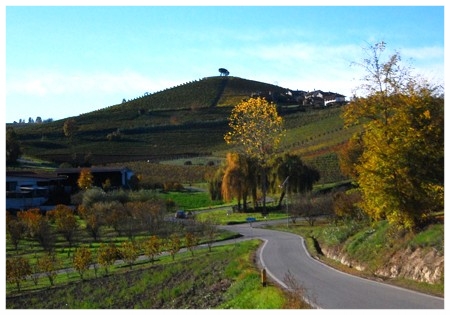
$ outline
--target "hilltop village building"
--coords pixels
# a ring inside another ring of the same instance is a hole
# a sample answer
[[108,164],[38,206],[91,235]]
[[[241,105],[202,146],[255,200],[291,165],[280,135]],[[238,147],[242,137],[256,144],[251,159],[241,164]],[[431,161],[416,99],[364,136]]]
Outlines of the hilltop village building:
[[321,107],[327,107],[337,105],[344,105],[346,102],[346,97],[340,94],[332,92],[324,92],[320,90],[316,90],[311,92],[307,92],[304,96],[303,103],[304,106]]
[[282,93],[262,92],[253,92],[250,97],[262,97],[270,101],[272,101],[278,104],[283,108],[289,107],[293,107],[298,109],[315,108],[322,108],[334,106],[338,106],[343,105],[347,103],[346,96],[338,93],[332,92],[325,92],[320,90],[316,90],[309,92],[297,90],[298,91],[288,90]]

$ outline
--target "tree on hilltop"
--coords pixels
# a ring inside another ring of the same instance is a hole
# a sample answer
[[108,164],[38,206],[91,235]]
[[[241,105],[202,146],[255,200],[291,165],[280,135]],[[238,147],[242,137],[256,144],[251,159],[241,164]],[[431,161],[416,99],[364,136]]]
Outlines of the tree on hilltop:
[[227,69],[223,68],[219,68],[220,76],[227,76],[229,75],[229,71]]

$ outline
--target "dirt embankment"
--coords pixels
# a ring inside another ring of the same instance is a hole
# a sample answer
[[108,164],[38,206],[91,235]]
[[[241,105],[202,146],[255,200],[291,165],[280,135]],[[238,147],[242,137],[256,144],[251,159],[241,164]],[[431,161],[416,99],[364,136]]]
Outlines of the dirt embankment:
[[[374,276],[385,278],[405,278],[420,282],[425,282],[431,284],[436,284],[443,281],[444,271],[444,256],[435,249],[431,248],[424,249],[420,248],[413,249],[409,248],[397,252],[391,256],[383,259],[384,263],[376,268],[373,272]],[[337,248],[327,248],[321,247],[321,251],[325,256],[352,268],[362,271],[368,271],[368,266],[363,263],[351,259],[348,254]]]

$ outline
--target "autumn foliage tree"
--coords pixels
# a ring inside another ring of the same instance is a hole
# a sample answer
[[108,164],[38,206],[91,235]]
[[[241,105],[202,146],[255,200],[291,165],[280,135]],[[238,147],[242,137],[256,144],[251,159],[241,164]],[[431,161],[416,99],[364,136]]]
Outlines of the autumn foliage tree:
[[169,239],[167,239],[167,247],[173,261],[175,259],[175,255],[180,251],[181,247],[181,240],[178,234],[174,233],[170,235]]
[[88,168],[84,168],[80,171],[80,175],[77,181],[77,184],[80,189],[85,190],[86,190],[92,187],[93,185],[93,176],[91,172]]
[[6,282],[16,285],[18,292],[21,288],[21,284],[32,272],[31,266],[27,258],[20,257],[14,257],[6,259]]
[[38,208],[34,208],[25,211],[21,211],[17,213],[18,218],[24,225],[27,236],[37,241],[41,245],[43,249],[47,250],[51,250],[54,244],[54,238],[49,220],[47,216],[44,216]]
[[193,233],[189,232],[185,234],[185,244],[188,250],[191,252],[192,256],[194,256],[194,250],[195,248],[198,244],[199,240],[197,236]]
[[104,215],[105,224],[113,228],[118,234],[120,236],[122,235],[124,218],[128,215],[123,204],[118,201],[112,201],[108,202],[97,203],[97,211],[99,206],[102,206],[102,211],[101,211]]
[[76,249],[73,256],[73,265],[75,269],[80,275],[81,279],[83,279],[83,277],[84,273],[88,270],[92,262],[92,252],[85,246],[81,246]]
[[25,232],[25,227],[21,220],[20,220],[15,216],[12,215],[8,212],[6,212],[6,234],[7,240],[8,240],[13,244],[14,248],[17,252],[20,241],[23,239]]
[[104,267],[105,269],[106,274],[108,274],[108,268],[112,265],[113,265],[117,258],[119,253],[119,251],[114,243],[101,243],[97,253],[97,261],[100,265]]
[[426,223],[432,213],[443,210],[444,188],[444,101],[439,88],[432,85],[422,78],[411,75],[409,68],[402,65],[400,55],[396,53],[383,60],[386,44],[379,43],[368,48],[371,58],[365,60],[360,64],[368,72],[361,89],[366,95],[355,98],[345,109],[344,118],[346,125],[361,123],[364,131],[358,135],[359,140],[353,143],[361,147],[350,148],[348,152],[354,153],[359,151],[361,155],[348,158],[354,165],[355,177],[360,189],[362,197],[361,208],[374,220],[386,219],[394,225],[408,229],[412,229]]
[[131,270],[134,262],[135,262],[139,255],[139,248],[137,243],[133,241],[127,240],[129,241],[126,241],[121,244],[120,253],[124,261],[128,263],[130,267]]
[[162,241],[158,236],[154,235],[150,236],[152,237],[149,237],[143,241],[142,245],[144,252],[144,253],[151,261],[153,263],[156,256],[160,254],[162,249]]
[[216,238],[219,233],[218,227],[217,227],[219,223],[217,219],[213,217],[209,217],[202,222],[202,227],[203,235],[206,241],[210,253],[212,250],[212,246],[213,244],[216,240]]
[[333,209],[336,219],[347,220],[357,220],[359,221],[365,218],[364,212],[360,208],[358,204],[361,202],[361,195],[359,191],[355,189],[351,189],[346,191],[338,191],[333,194]]
[[246,157],[255,160],[260,167],[261,171],[263,199],[263,207],[265,212],[265,202],[267,189],[265,180],[266,178],[267,164],[271,155],[277,150],[285,133],[282,117],[278,115],[277,109],[275,103],[270,103],[263,98],[258,97],[242,101],[232,109],[229,119],[229,126],[232,130],[224,135],[225,143],[235,145],[237,150]]
[[67,205],[59,204],[52,210],[48,212],[49,217],[53,220],[56,226],[57,231],[61,233],[69,244],[70,247],[72,247],[75,234],[79,226],[78,222],[76,218],[73,210]]
[[100,230],[104,223],[104,219],[102,215],[103,214],[99,209],[99,204],[94,204],[93,206],[89,206],[79,205],[78,208],[78,212],[83,220],[85,221],[85,228],[88,233],[92,236],[95,241],[97,241],[100,235]]
[[76,120],[72,118],[68,118],[64,123],[63,128],[64,135],[72,141],[74,136],[75,136],[77,131],[78,131],[78,126]]
[[45,254],[38,258],[36,262],[38,267],[38,270],[46,275],[49,280],[51,286],[55,285],[54,284],[54,281],[57,275],[58,271],[59,263],[55,255],[49,253],[45,253]]

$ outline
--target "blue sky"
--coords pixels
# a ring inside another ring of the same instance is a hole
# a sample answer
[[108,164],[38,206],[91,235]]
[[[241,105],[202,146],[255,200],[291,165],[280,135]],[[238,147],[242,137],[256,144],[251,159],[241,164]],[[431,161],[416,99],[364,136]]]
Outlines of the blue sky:
[[395,50],[419,72],[437,84],[444,84],[444,3],[434,7],[354,6],[267,6],[263,7],[247,6],[208,7],[196,6],[181,7],[101,6],[42,7],[18,6],[13,2],[5,7],[6,31],[6,80],[5,84],[6,106],[5,121],[12,122],[39,116],[43,119],[62,119],[120,103],[124,99],[130,99],[204,77],[219,75],[218,69],[223,67],[229,70],[230,75],[279,85],[286,88],[310,91],[316,89],[338,92],[350,96],[362,76],[361,69],[351,66],[352,62],[359,61],[365,57],[363,48],[378,41],[386,41],[389,55]]

